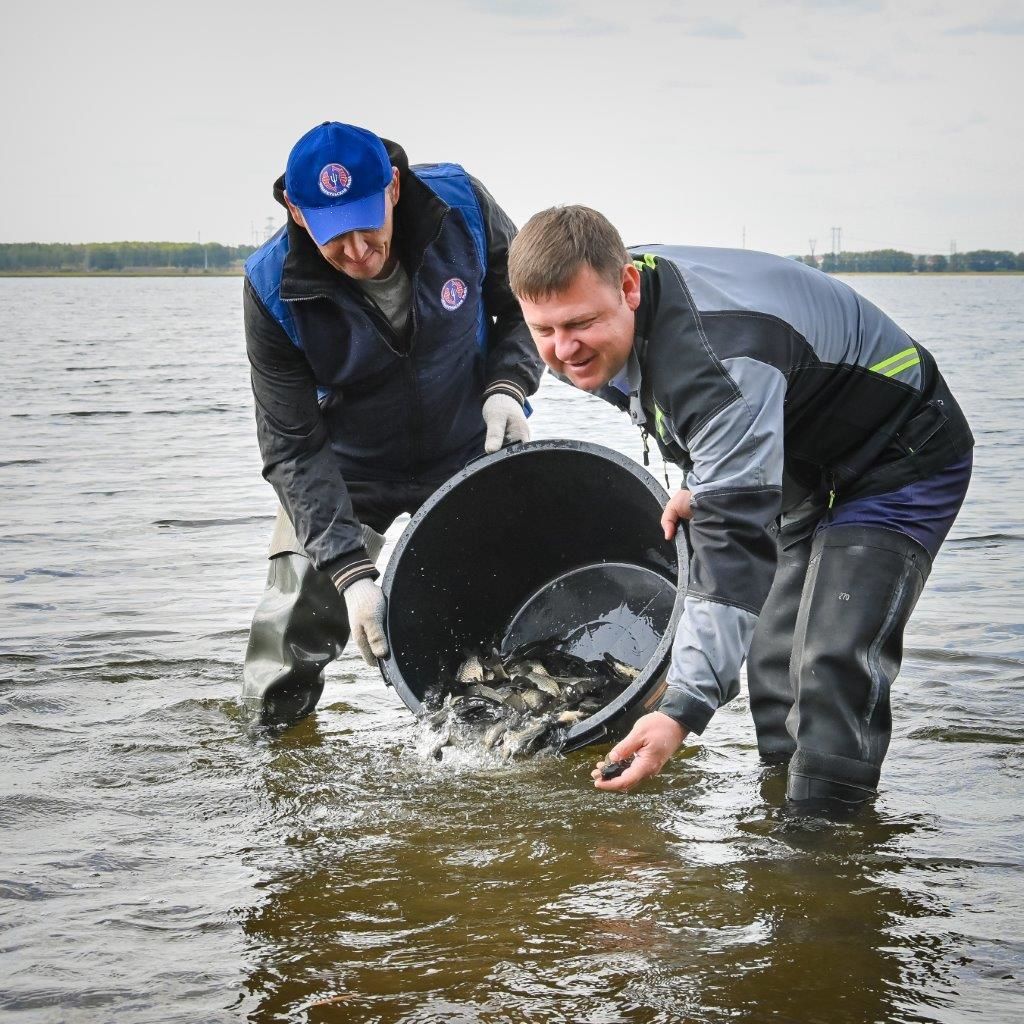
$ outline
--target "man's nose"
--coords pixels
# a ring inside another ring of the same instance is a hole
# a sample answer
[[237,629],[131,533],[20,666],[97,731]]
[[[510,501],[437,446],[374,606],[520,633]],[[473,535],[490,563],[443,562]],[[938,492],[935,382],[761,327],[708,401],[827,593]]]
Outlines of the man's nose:
[[342,240],[344,256],[348,259],[353,261],[360,262],[365,259],[369,251],[369,245],[363,233],[358,231],[354,231],[345,235]]
[[561,362],[570,361],[578,352],[581,344],[570,329],[556,329],[554,336],[554,347],[556,356]]

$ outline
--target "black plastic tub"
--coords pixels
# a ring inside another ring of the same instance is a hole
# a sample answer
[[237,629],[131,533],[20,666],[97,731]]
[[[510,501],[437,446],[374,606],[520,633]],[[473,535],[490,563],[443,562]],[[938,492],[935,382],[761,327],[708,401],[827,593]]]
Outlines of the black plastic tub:
[[607,654],[641,671],[616,700],[567,731],[564,750],[623,735],[639,715],[651,710],[663,694],[672,639],[685,596],[687,561],[682,530],[673,542],[665,542],[659,520],[668,495],[648,472],[624,456],[601,446],[570,440],[549,440],[514,446],[475,461],[441,487],[413,517],[399,541],[381,584],[388,601],[387,630],[391,654],[380,666],[384,677],[414,714],[420,713],[425,691],[444,673],[456,670],[466,649],[493,642],[504,655],[526,641],[559,638],[561,649],[588,660]]

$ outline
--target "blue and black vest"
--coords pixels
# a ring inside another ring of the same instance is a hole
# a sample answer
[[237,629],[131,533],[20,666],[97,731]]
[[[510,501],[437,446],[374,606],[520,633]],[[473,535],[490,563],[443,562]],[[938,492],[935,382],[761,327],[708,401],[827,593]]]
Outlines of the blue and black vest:
[[444,480],[482,450],[484,427],[481,413],[485,355],[490,322],[482,295],[487,266],[487,242],[479,203],[467,173],[457,164],[416,165],[410,171],[430,192],[418,197],[403,181],[403,214],[408,217],[423,199],[424,216],[439,216],[437,230],[415,265],[405,264],[412,283],[411,335],[408,346],[399,346],[379,313],[357,287],[336,274],[338,281],[308,294],[282,296],[281,284],[290,245],[287,225],[246,260],[246,274],[265,309],[276,320],[292,344],[303,352],[315,378],[331,444],[346,478],[354,480]]

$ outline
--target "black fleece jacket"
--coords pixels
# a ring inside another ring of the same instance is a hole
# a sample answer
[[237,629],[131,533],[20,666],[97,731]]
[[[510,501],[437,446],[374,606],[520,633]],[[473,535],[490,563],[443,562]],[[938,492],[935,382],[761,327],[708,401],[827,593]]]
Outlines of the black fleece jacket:
[[[348,584],[377,573],[367,558],[338,454],[332,447],[328,418],[330,400],[322,404],[317,399],[317,382],[312,366],[261,301],[252,283],[247,279],[244,292],[246,338],[254,394],[258,436],[264,464],[263,476],[271,482],[294,524],[298,540],[317,567]],[[489,329],[480,400],[500,391],[522,401],[538,387],[542,366],[507,279],[507,255],[516,227],[480,182],[470,177],[480,207],[487,241],[487,269],[482,291]],[[396,338],[388,323],[356,284],[325,261],[306,231],[288,217],[288,251],[281,274],[281,299],[298,303],[338,296],[337,315],[344,316],[344,304],[358,303],[377,325],[382,343],[394,350],[416,353],[412,317],[406,338]],[[395,209],[394,247],[413,280],[426,250],[436,238],[449,208],[416,175],[400,145],[384,140],[390,157],[401,176],[401,197]],[[407,479],[433,479],[443,467],[439,483],[453,470],[442,458],[446,453],[433,452],[431,462],[404,466]],[[284,176],[274,184],[274,197],[284,205]],[[465,387],[480,388],[479,378],[467,373]]]

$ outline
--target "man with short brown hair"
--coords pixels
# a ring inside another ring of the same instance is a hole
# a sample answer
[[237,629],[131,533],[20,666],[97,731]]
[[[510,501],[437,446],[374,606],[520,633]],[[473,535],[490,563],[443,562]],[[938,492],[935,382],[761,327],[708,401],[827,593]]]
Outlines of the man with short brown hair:
[[633,765],[615,780],[594,779],[600,789],[625,790],[660,770],[689,732],[701,733],[719,706],[738,695],[740,667],[747,655],[749,692],[760,752],[767,760],[788,762],[787,802],[799,811],[855,807],[874,796],[891,731],[889,691],[901,662],[903,630],[969,485],[973,440],[969,427],[929,353],[849,286],[792,260],[753,251],[658,245],[628,255],[614,227],[599,212],[576,206],[546,210],[527,222],[510,249],[510,281],[541,356],[554,373],[628,411],[642,430],[652,429],[665,456],[685,470],[685,485],[668,502],[661,522],[669,539],[683,522],[692,551],[689,582],[663,699],[608,755],[615,762],[635,754]]

